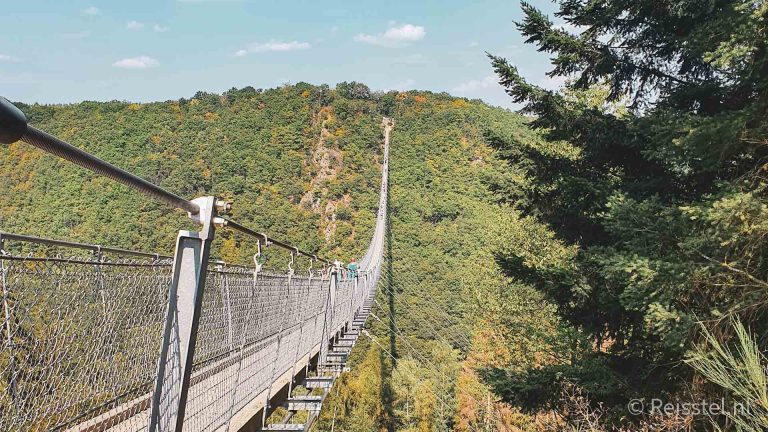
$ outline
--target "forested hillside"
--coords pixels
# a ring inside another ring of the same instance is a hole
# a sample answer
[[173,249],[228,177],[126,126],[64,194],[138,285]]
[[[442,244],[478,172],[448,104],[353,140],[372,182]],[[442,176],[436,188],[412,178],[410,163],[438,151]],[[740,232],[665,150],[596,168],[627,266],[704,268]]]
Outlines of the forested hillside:
[[[346,258],[365,249],[372,232],[371,210],[376,206],[381,116],[372,102],[339,97],[329,88],[299,84],[265,91],[246,88],[219,95],[200,92],[190,99],[145,104],[85,102],[66,106],[22,106],[33,124],[184,197],[212,194],[235,201],[234,218],[304,248]],[[111,182],[20,143],[12,145],[0,155],[0,168],[5,175],[0,180],[0,225],[4,230],[164,252],[172,250],[176,230],[189,225],[186,216]],[[223,259],[250,261],[248,247],[237,247],[242,239],[226,233],[218,238]]]
[[500,129],[533,139],[520,116],[472,102],[432,94],[398,94],[393,112],[396,123],[391,142],[391,236],[389,254],[393,263],[380,286],[372,332],[376,341],[369,341],[354,356],[357,365],[334,392],[322,416],[319,430],[371,431],[378,430],[417,431],[468,430],[496,430],[507,427],[533,425],[533,419],[504,404],[500,404],[477,372],[496,366],[512,365],[523,370],[548,361],[556,355],[553,336],[557,323],[553,309],[536,291],[505,278],[494,256],[511,241],[510,232],[522,223],[510,208],[499,204],[489,186],[506,173],[506,165],[496,157],[485,136],[491,130]]

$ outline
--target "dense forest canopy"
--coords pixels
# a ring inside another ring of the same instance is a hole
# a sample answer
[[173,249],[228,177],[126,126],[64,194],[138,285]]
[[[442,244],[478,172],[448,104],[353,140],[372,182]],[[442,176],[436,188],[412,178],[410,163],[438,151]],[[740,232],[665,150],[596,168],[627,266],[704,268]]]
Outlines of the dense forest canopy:
[[[221,95],[199,92],[194,97],[175,101],[141,104],[121,102],[87,102],[64,106],[22,105],[32,124],[182,196],[193,197],[212,194],[235,202],[232,218],[304,248],[347,258],[364,250],[372,232],[371,210],[376,206],[379,169],[377,165],[381,119],[373,103],[339,97],[326,86],[299,84],[269,90],[233,89]],[[186,216],[114,183],[18,142],[10,146],[0,160],[3,169],[0,223],[3,229],[38,235],[167,252],[172,249],[176,230],[189,225]],[[236,247],[245,239],[225,231],[218,237],[224,259],[249,261],[247,247]]]

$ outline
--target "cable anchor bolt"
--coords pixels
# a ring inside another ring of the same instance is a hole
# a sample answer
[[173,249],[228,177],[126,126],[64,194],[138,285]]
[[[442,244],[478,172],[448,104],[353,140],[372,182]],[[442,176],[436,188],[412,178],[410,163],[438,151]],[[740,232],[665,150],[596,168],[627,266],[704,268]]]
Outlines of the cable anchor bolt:
[[216,200],[215,206],[216,206],[217,211],[221,214],[226,214],[231,211],[232,207],[232,203],[222,200]]

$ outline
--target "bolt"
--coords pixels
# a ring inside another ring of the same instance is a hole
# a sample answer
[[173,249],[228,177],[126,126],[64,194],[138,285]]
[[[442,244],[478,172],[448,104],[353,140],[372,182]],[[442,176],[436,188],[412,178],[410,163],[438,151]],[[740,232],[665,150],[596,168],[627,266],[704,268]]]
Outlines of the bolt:
[[224,219],[219,217],[214,217],[213,219],[213,223],[217,228],[221,228],[226,227],[227,223],[228,222]]
[[223,200],[217,200],[215,205],[218,212],[225,214],[232,210],[232,204],[231,202],[227,202]]

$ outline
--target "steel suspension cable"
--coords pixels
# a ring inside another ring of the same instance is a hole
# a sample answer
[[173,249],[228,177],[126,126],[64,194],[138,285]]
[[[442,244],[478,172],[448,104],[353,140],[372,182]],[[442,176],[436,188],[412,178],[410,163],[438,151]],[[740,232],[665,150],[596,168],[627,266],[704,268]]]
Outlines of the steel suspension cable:
[[[416,356],[418,356],[417,360],[419,360],[423,363],[428,363],[432,370],[437,371],[437,366],[430,360],[416,349],[408,340],[406,336],[402,334],[402,331],[393,324],[393,327],[397,336],[404,342],[407,348]],[[460,387],[456,378],[445,376],[437,376],[437,378],[443,378],[450,381],[455,387],[458,395],[461,391]],[[480,401],[467,391],[464,391],[464,395],[475,401],[478,405],[482,405]],[[371,313],[373,317],[384,325],[389,325],[375,314]],[[500,412],[496,413],[501,416]]]
[[[443,313],[446,318],[443,322],[437,321],[437,319],[433,314],[428,314],[429,318],[434,318],[434,322],[441,326],[447,322],[456,326],[461,326],[461,323],[456,320],[454,321],[453,317],[437,305],[435,301],[434,303],[425,302],[426,305]],[[455,332],[454,335],[462,339],[460,340],[468,345],[466,346],[471,346],[471,341],[467,336],[462,333]],[[414,289],[408,292],[415,297],[419,297],[418,292]],[[391,289],[387,286],[382,287],[391,293],[398,287],[396,286]],[[394,277],[394,273],[390,273],[390,272],[386,265],[384,271],[386,275],[392,274]],[[403,277],[397,274],[396,279],[402,281]],[[412,277],[406,276],[404,277],[409,281],[413,281]],[[407,285],[401,282],[400,286],[407,287]],[[434,299],[431,294],[427,293],[433,301]]]
[[[444,321],[456,327],[462,326],[462,323],[442,308],[440,306],[434,296],[430,292],[425,290],[419,291],[414,288],[410,290],[410,294],[418,298],[419,293],[424,293],[428,300],[427,304],[441,313],[444,317]],[[455,332],[455,335],[462,338],[470,346],[472,341],[468,338],[463,333]],[[419,281],[414,282],[416,280],[411,276],[406,276],[407,281],[413,282],[414,286],[424,284]],[[407,290],[408,284],[402,282],[401,286]],[[402,275],[397,277],[402,281]]]
[[[397,361],[397,358],[386,348],[380,344],[376,338],[372,335],[366,334],[371,341],[373,342],[395,362]],[[451,409],[448,403],[438,395],[435,393],[433,393],[436,398],[440,401],[444,408]],[[480,432],[470,424],[469,426],[474,432]]]
[[[385,294],[393,297],[395,302],[399,302],[401,307],[411,312],[415,309],[423,313],[419,315],[428,318],[424,321],[427,326],[435,334],[440,334],[432,324],[432,316],[427,312],[422,312],[429,306],[422,306],[410,305],[396,295],[397,293],[392,289],[386,286],[386,284],[382,284],[382,289]],[[468,338],[464,337],[464,341],[460,341],[454,338],[449,345],[455,345],[462,346],[464,342],[467,346],[471,346],[471,342]],[[445,340],[445,337],[441,335],[441,339]]]
[[[424,311],[426,307],[424,306],[420,306],[410,305],[403,300],[398,298],[393,291],[387,288],[383,287],[384,294],[392,296],[395,303],[400,303],[398,307],[405,309],[409,312],[420,311],[419,315],[423,318],[423,322],[426,328],[430,330],[435,334],[439,334],[439,333],[430,321],[431,317],[429,313]],[[462,344],[453,339],[449,345],[456,345],[461,346]],[[445,337],[441,335],[441,339],[445,342]],[[381,304],[377,301],[375,302],[381,306]]]
[[[416,350],[403,334],[394,322],[386,323],[380,319],[377,315],[372,313],[371,315],[380,322],[385,325],[391,325],[395,331],[397,336],[402,340],[411,351],[413,353],[421,358],[422,362],[427,361],[436,371],[437,369],[435,365]],[[439,339],[448,346],[452,345],[443,335],[430,325],[432,336]],[[384,284],[381,284],[383,289],[396,300],[399,299],[395,292]],[[411,306],[402,300],[400,304],[410,312],[412,311]],[[479,405],[482,405],[479,400],[469,393],[465,393],[466,397],[467,395]],[[496,412],[497,410],[497,415],[501,416],[501,412],[498,412],[498,408],[494,406]],[[457,389],[459,389],[458,383],[452,380]],[[385,272],[389,272],[388,266],[385,266]],[[376,304],[382,307],[381,303],[375,300]],[[417,309],[418,309],[418,306],[413,306]],[[468,339],[464,339],[469,343]],[[454,344],[457,340],[453,340]]]
[[[435,365],[418,352],[408,340],[394,322],[388,323],[384,322],[376,315],[372,313],[371,315],[377,320],[383,324],[388,326],[391,325],[394,329],[397,335],[407,346],[413,353],[426,360],[435,368]],[[440,340],[448,346],[452,345],[443,335],[432,326],[429,326],[432,336]],[[383,283],[382,284],[382,290],[386,292],[387,294],[392,295],[395,300],[399,299],[395,292]],[[412,306],[402,300],[400,302],[402,307],[410,312],[414,309],[419,310],[419,306]],[[465,395],[468,396],[479,405],[482,405],[479,400],[467,392]],[[501,418],[501,414],[496,406],[493,405],[497,415]],[[383,308],[384,307],[379,301],[375,300],[376,304]],[[386,268],[383,270],[389,274],[388,266],[383,266]],[[459,386],[455,383],[457,390]],[[465,339],[469,344],[469,339]],[[456,343],[455,338],[452,342]],[[429,306],[421,306],[425,308]]]
[[[395,324],[393,327],[397,336],[401,338],[401,339],[411,351],[412,353],[416,355],[424,362],[429,363],[434,370],[438,369],[436,365],[423,354],[416,349],[402,332]],[[455,378],[444,376],[442,377],[450,381],[459,391],[459,385]],[[381,318],[376,315],[372,313],[371,315],[378,321],[383,324],[388,325]],[[471,398],[478,402],[471,394],[466,394]]]

